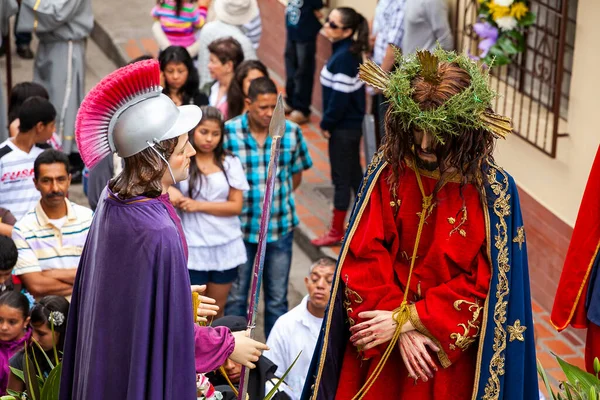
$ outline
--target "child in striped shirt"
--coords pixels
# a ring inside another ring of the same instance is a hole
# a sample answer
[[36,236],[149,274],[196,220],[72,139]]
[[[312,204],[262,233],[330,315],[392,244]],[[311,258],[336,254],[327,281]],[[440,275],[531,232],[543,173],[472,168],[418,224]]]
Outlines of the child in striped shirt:
[[[197,3],[183,0],[158,0],[157,4],[153,7],[151,14],[159,24],[169,42],[169,45],[182,46],[188,48],[196,42],[196,38],[195,34],[197,30],[201,29],[206,21],[207,14],[207,10],[210,0],[201,0]],[[164,45],[159,42],[159,47],[163,50]]]

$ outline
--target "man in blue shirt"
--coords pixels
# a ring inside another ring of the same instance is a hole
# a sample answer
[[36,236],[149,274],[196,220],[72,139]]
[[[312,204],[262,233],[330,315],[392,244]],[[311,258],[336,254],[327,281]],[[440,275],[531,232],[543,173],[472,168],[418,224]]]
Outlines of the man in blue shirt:
[[319,10],[324,7],[322,0],[289,0],[286,10],[286,16],[287,38],[285,51],[286,83],[286,111],[291,111],[289,119],[298,124],[306,123],[309,119],[314,77],[316,66],[316,40],[321,27],[319,19],[323,16]]
[[[248,112],[227,122],[225,126],[224,148],[239,157],[244,168],[250,188],[244,195],[243,209],[240,217],[248,261],[239,267],[238,279],[232,285],[226,308],[226,315],[246,316],[248,305],[247,299],[251,281],[253,264],[257,252],[260,221],[270,156],[271,140],[268,129],[277,100],[277,88],[271,79],[263,77],[252,80],[246,101]],[[281,148],[268,231],[263,278],[265,298],[265,333],[267,337],[277,319],[288,311],[287,294],[288,280],[291,263],[293,236],[293,230],[299,221],[296,213],[293,192],[301,183],[303,171],[309,169],[313,164],[301,131],[297,124],[286,121],[285,133],[281,140]]]

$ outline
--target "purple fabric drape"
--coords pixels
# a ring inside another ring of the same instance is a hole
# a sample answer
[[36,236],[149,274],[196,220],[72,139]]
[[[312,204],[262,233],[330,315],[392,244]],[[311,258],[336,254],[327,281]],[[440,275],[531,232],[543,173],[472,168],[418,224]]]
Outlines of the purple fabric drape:
[[[213,358],[201,361],[200,366],[213,365],[229,355],[233,339],[230,334],[203,327],[203,334],[195,335],[194,326],[190,313],[192,304],[183,237],[177,226],[178,219],[170,217],[168,199],[154,199],[143,197],[121,200],[106,188],[97,209],[81,259],[74,287],[65,341],[60,400],[99,400],[112,399],[135,400],[196,400],[194,349],[202,348],[202,358],[214,352]],[[195,346],[195,339],[202,340]]]

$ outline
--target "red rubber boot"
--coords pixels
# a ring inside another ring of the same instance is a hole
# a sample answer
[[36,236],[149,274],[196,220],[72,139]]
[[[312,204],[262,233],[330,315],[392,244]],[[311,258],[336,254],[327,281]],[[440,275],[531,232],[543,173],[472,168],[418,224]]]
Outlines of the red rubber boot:
[[312,244],[318,247],[325,246],[332,246],[340,244],[344,234],[344,225],[346,214],[346,210],[341,210],[333,209],[333,215],[331,225],[329,231],[325,233],[320,237],[311,241]]

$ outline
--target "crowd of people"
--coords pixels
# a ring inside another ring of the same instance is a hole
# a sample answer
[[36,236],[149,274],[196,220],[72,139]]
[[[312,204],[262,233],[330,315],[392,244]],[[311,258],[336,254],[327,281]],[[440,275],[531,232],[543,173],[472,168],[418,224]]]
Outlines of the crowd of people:
[[[154,248],[167,232],[186,238],[181,242],[170,237],[165,243],[182,251],[175,256],[161,253],[153,260],[150,249],[142,261],[159,265],[167,259],[175,265],[185,259],[190,283],[216,305],[209,314],[213,330],[188,332],[180,338],[182,344],[195,344],[195,365],[226,399],[237,398],[242,366],[252,367],[249,383],[250,400],[262,399],[299,357],[274,399],[301,399],[306,380],[316,380],[317,390],[332,390],[350,398],[359,391],[377,364],[370,359],[383,353],[373,327],[397,317],[374,310],[383,304],[367,300],[372,285],[400,305],[403,293],[391,283],[393,270],[378,272],[391,259],[408,266],[411,260],[393,222],[416,228],[414,217],[421,208],[421,197],[410,199],[422,190],[420,166],[426,170],[433,153],[430,132],[419,131],[411,141],[424,149],[420,165],[404,165],[390,147],[399,144],[393,133],[383,151],[416,176],[414,183],[398,187],[412,211],[396,214],[402,201],[391,197],[387,185],[399,177],[385,169],[365,213],[366,223],[354,220],[356,240],[340,265],[344,275],[336,274],[336,259],[324,258],[307,267],[305,298],[291,310],[287,302],[295,226],[299,225],[294,194],[313,163],[300,126],[310,120],[317,37],[320,31],[332,44],[331,56],[319,75],[323,96],[322,135],[327,138],[334,194],[331,225],[324,234],[311,242],[318,247],[342,243],[348,211],[364,180],[359,151],[367,105],[372,103],[382,137],[402,125],[386,110],[393,105],[385,88],[367,89],[358,68],[370,57],[384,73],[394,72],[398,54],[453,46],[446,1],[379,0],[372,22],[350,7],[333,8],[325,15],[322,0],[290,0],[286,9],[285,84],[286,118],[266,242],[263,281],[265,305],[264,328],[266,345],[244,339],[254,260],[260,252],[259,233],[272,139],[268,131],[280,93],[266,66],[256,58],[261,35],[261,16],[255,0],[159,0],[150,12],[154,20],[151,29],[158,44],[161,94],[156,96],[180,108],[199,106],[202,112],[184,134],[148,138],[135,153],[126,154],[113,147],[86,175],[85,189],[90,208],[69,201],[69,186],[82,168],[74,139],[75,117],[83,96],[84,43],[92,28],[91,0],[36,4],[22,0],[16,29],[21,35],[34,30],[40,39],[33,82],[21,83],[12,88],[6,128],[7,138],[0,146],[0,314],[0,396],[8,389],[23,391],[25,386],[8,368],[24,369],[25,347],[37,340],[41,347],[31,347],[32,352],[65,351],[65,373],[70,379],[62,390],[62,398],[98,391],[106,370],[94,384],[75,374],[88,353],[81,341],[85,336],[105,343],[105,332],[90,331],[93,320],[117,327],[123,316],[112,320],[108,310],[95,310],[90,303],[110,300],[109,294],[90,288],[113,280],[115,293],[128,293],[126,276],[101,269],[125,254],[109,248],[130,239],[137,251],[146,247],[145,234],[133,239],[140,226],[155,235]],[[473,228],[469,255],[450,262],[442,256],[448,279],[474,275],[474,281],[464,278],[470,302],[478,311],[488,295],[489,266],[483,259],[483,211],[474,185],[464,192],[452,178],[443,191],[431,173],[424,182],[429,193],[451,193],[465,220],[447,228],[460,241],[466,220],[465,196],[471,199],[469,218],[482,224]],[[465,357],[447,338],[473,307],[456,307],[445,310],[452,321],[433,332],[446,338],[440,345],[419,323],[432,324],[440,313],[420,306],[402,326],[401,345],[413,340],[439,354],[442,367],[448,359],[471,367],[475,354],[471,349]],[[343,304],[346,316],[332,322],[351,325],[351,330],[339,338],[340,354],[353,354],[341,359],[324,350],[319,359],[339,365],[336,377],[319,388],[323,365],[314,364],[313,354],[335,339],[324,319],[332,291],[342,281],[345,300],[335,290],[335,314]],[[159,277],[141,279],[138,293],[164,321],[174,305],[188,304],[168,290],[139,294],[156,282],[179,290],[189,280],[152,272]],[[383,376],[376,389],[385,391],[385,384],[410,394],[425,395],[416,379],[429,380],[410,363],[397,357],[391,362],[403,372],[402,380]],[[409,288],[416,304],[429,289],[429,302],[434,303],[436,290],[443,285],[426,272],[428,267],[419,259],[416,272],[424,277]],[[135,335],[122,339],[144,358],[149,354],[138,347],[179,332],[171,326],[160,331],[156,328],[138,341]],[[438,107],[468,86],[469,76],[442,100],[435,98],[436,87],[428,87],[422,101],[424,109]],[[159,381],[147,383],[152,390],[176,391],[185,378],[173,377],[162,387]],[[33,56],[24,36],[18,36],[18,52],[23,57]],[[437,381],[450,386],[463,370],[453,369]],[[131,317],[141,325],[152,322],[148,314]],[[126,215],[126,210],[139,202],[139,216]],[[121,377],[110,390],[132,385]],[[129,66],[142,65],[153,56],[142,56]],[[126,118],[126,111],[116,116],[110,129]],[[469,396],[472,379],[458,388]],[[105,356],[118,364],[124,354]],[[401,281],[409,284],[413,264]],[[167,363],[176,351],[159,355]],[[169,298],[164,310],[155,300]],[[340,379],[351,383],[344,388],[335,386]],[[141,225],[125,227],[129,218]],[[162,217],[163,208],[176,224]],[[107,252],[100,261],[93,252]],[[431,215],[433,206],[420,212]],[[215,20],[207,20],[212,8]],[[412,260],[417,259],[418,240]],[[481,324],[476,315],[470,323]],[[103,238],[115,229],[120,233]],[[41,366],[47,375],[50,365]]]

